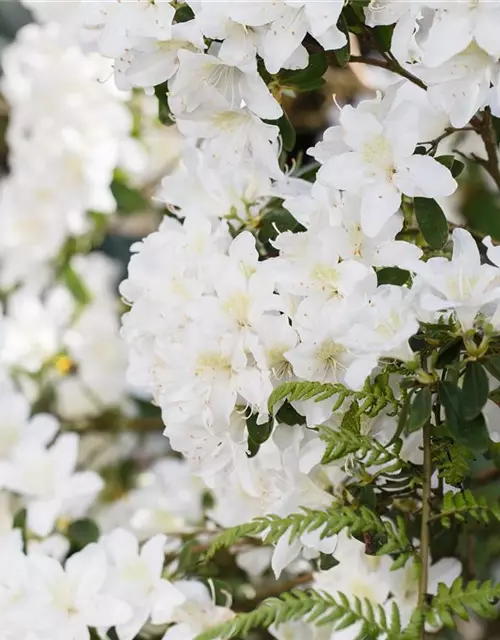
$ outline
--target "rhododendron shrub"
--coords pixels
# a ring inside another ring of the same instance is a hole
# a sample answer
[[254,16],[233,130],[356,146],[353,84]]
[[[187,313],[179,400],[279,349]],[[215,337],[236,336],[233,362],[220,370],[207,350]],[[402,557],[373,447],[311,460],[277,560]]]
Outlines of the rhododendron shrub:
[[[500,204],[500,0],[442,2],[435,0],[279,0],[275,1],[25,0],[36,22],[23,28],[4,55],[2,89],[8,110],[9,171],[0,184],[0,407],[0,626],[4,639],[49,640],[210,640],[231,638],[416,640],[463,637],[476,624],[475,637],[492,637],[499,612],[498,539],[500,532]],[[328,118],[308,136],[294,124],[293,107],[309,97],[317,112],[322,99],[329,101]],[[126,275],[112,250],[122,228],[148,221],[127,245]],[[365,90],[346,99],[335,91],[337,78],[360,78]]]

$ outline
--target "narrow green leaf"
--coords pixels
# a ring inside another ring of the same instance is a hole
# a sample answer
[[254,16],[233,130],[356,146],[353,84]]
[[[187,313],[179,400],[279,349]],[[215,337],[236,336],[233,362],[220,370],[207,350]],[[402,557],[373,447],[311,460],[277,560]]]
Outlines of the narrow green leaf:
[[469,362],[466,367],[462,390],[462,394],[461,398],[463,415],[466,420],[471,420],[477,417],[481,412],[488,399],[489,389],[488,377],[482,365],[478,362]]
[[167,81],[161,84],[156,86],[154,90],[156,96],[158,100],[158,118],[161,123],[165,125],[172,125],[174,121],[169,105],[168,98],[168,86]]
[[62,273],[62,278],[66,286],[69,290],[75,300],[82,305],[86,305],[90,303],[92,299],[92,297],[86,286],[79,275],[68,265],[66,265]]
[[27,553],[28,538],[27,523],[27,511],[25,507],[16,513],[13,522],[13,528],[21,530],[22,541],[23,547],[23,552]]
[[419,228],[425,240],[430,247],[436,249],[442,248],[448,239],[448,224],[441,208],[434,199],[417,197],[414,201],[415,214]]
[[409,433],[410,433],[419,429],[428,421],[431,415],[432,403],[432,395],[429,387],[424,387],[417,391],[413,399],[407,428]]
[[413,394],[413,390],[410,390],[407,394],[404,401],[398,416],[398,423],[397,428],[395,432],[388,445],[389,446],[393,444],[401,435],[405,429],[409,420],[411,404]]

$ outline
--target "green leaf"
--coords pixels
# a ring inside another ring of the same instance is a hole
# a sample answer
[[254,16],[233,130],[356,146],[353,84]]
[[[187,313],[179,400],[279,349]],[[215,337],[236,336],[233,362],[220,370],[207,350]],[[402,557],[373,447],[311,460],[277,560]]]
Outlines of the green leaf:
[[454,439],[459,443],[467,446],[474,451],[479,452],[483,452],[488,448],[490,440],[484,417],[481,413],[472,420],[466,420],[462,412],[462,392],[456,385],[448,381],[442,381],[439,386],[439,396],[446,413],[447,424]]
[[438,162],[449,169],[455,179],[460,175],[465,167],[464,163],[458,160],[452,155],[444,155],[434,158]]
[[81,549],[91,543],[95,542],[99,539],[100,533],[98,526],[94,521],[88,518],[75,520],[68,526],[67,535],[72,544],[75,549]]
[[483,360],[482,359],[482,363],[489,373],[498,380],[500,380],[500,358],[499,354],[494,356],[490,356]]
[[402,406],[399,412],[397,428],[389,443],[388,444],[389,446],[395,443],[397,439],[401,436],[407,425],[410,416],[410,412],[413,390],[410,390],[407,394],[405,398]]
[[298,71],[281,71],[278,76],[278,80],[281,86],[291,88],[300,92],[305,91],[312,91],[321,87],[325,84],[323,77],[328,67],[328,62],[324,52],[317,52],[310,55],[308,64],[306,68]]
[[194,18],[194,14],[191,8],[187,4],[183,4],[177,8],[175,14],[174,19],[175,23],[186,22]]
[[395,267],[386,267],[381,269],[377,273],[377,282],[379,286],[385,284],[389,284],[394,285],[401,286],[407,283],[410,278],[410,274],[409,271]]
[[246,423],[248,432],[248,456],[253,457],[256,455],[261,445],[268,440],[272,432],[273,426],[273,421],[272,419],[263,424],[257,424],[257,414],[252,414],[246,419]]
[[422,235],[427,243],[431,248],[438,249],[442,248],[448,239],[448,224],[441,208],[434,199],[418,197],[414,199],[414,206],[417,222]]
[[16,513],[12,523],[14,529],[20,529],[22,538],[23,550],[24,553],[27,553],[28,538],[27,521],[27,508],[22,508]]
[[165,82],[156,86],[154,90],[156,96],[158,100],[158,118],[161,123],[165,125],[170,125],[174,124],[174,120],[169,106],[168,97],[168,86],[167,82]]
[[111,185],[111,191],[117,204],[117,210],[119,214],[128,215],[140,212],[145,210],[148,208],[149,204],[147,200],[139,191],[128,186],[123,178],[116,178],[116,176]]
[[372,33],[377,44],[385,51],[389,51],[391,47],[392,37],[394,29],[394,25],[379,25],[372,28]]
[[466,367],[461,396],[462,406],[462,411],[463,415],[466,420],[472,420],[478,416],[481,412],[488,399],[489,389],[488,377],[482,365],[478,362],[469,362]]
[[62,271],[62,278],[66,286],[69,290],[75,300],[82,305],[87,305],[92,301],[92,297],[86,286],[79,275],[67,264]]
[[463,346],[462,338],[454,338],[439,349],[437,358],[435,366],[438,369],[442,369],[456,361],[459,357]]
[[298,413],[289,402],[285,402],[281,407],[276,414],[276,418],[280,424],[285,424],[291,426],[297,425],[304,424],[305,418]]
[[350,57],[350,47],[349,30],[347,22],[344,16],[341,14],[340,18],[337,24],[338,29],[346,35],[347,43],[343,48],[334,50],[334,55],[338,64],[341,68],[345,67],[349,63]]
[[269,243],[277,238],[279,233],[287,231],[292,231],[296,233],[306,229],[285,209],[281,207],[276,207],[264,215],[260,222],[258,234],[259,240],[266,245],[269,255],[275,255],[273,247]]
[[432,395],[429,387],[426,386],[416,392],[411,407],[408,424],[408,432],[410,433],[419,429],[428,421],[431,415],[432,403]]
[[464,200],[461,211],[467,223],[466,227],[471,230],[476,232],[481,235],[491,235],[494,240],[500,241],[500,198],[497,192],[491,192],[482,187],[483,181],[477,171],[480,168],[474,163],[468,163],[468,178],[471,173],[470,180],[466,184],[467,188],[464,191]]
[[279,128],[283,146],[284,150],[289,152],[293,151],[296,143],[296,132],[294,127],[285,111],[283,111],[283,115],[275,123]]

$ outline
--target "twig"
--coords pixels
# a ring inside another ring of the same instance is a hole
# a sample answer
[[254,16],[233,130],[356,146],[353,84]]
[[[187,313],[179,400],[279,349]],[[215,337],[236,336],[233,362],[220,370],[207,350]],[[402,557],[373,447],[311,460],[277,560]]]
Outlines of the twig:
[[291,590],[299,586],[310,583],[313,578],[312,573],[305,573],[288,580],[277,582],[256,592],[255,598],[238,603],[237,608],[244,611],[248,610],[251,611],[261,602],[269,598],[278,596],[283,593]]
[[476,159],[488,172],[494,181],[499,190],[500,188],[500,172],[497,153],[498,147],[498,143],[493,125],[491,111],[489,107],[485,107],[484,111],[484,115],[479,128],[479,132],[483,140],[487,156],[487,160]]
[[427,87],[423,81],[406,70],[398,63],[386,60],[381,60],[364,56],[359,56],[351,55],[348,63],[361,63],[385,69],[403,77],[404,77],[426,91]]
[[[428,573],[430,542],[429,526],[430,512],[431,478],[432,474],[431,439],[431,424],[429,420],[423,427],[423,452],[424,456],[423,469],[422,505],[420,539],[420,572],[418,598],[418,607],[423,614],[426,607],[426,598],[428,587]],[[424,640],[425,636],[425,625],[423,616],[421,627],[420,640]]]

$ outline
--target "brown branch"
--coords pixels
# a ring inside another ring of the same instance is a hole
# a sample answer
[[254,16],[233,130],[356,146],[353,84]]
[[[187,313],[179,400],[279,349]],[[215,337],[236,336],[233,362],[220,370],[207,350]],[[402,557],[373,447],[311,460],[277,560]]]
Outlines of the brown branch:
[[403,77],[425,90],[428,89],[424,82],[414,75],[407,71],[396,62],[385,60],[381,60],[360,55],[360,56],[351,55],[348,63],[361,63],[385,69]]
[[305,573],[293,578],[286,580],[277,582],[257,591],[255,597],[249,600],[243,601],[233,607],[241,611],[251,611],[262,601],[272,597],[276,597],[285,592],[287,592],[299,586],[307,584],[311,582],[313,578],[312,573]]
[[484,143],[487,156],[487,160],[482,160],[480,163],[490,175],[494,181],[498,189],[500,189],[500,172],[498,158],[498,143],[495,131],[493,126],[493,122],[490,108],[485,106],[483,118],[479,127],[479,133]]

